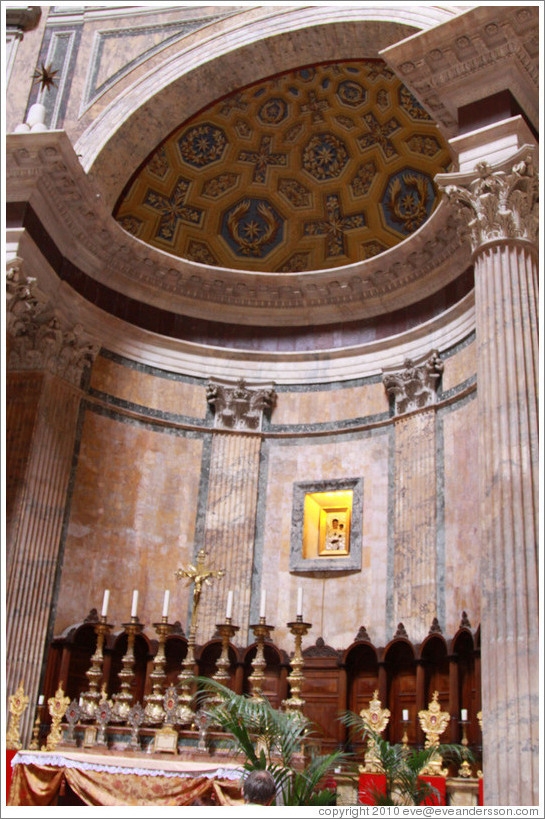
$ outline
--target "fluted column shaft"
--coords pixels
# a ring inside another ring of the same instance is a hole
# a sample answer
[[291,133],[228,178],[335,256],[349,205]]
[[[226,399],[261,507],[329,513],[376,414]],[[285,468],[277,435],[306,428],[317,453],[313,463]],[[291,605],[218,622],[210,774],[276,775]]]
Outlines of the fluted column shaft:
[[472,175],[456,174],[437,177],[453,204],[470,216],[468,224],[474,253],[478,391],[481,582],[482,590],[481,627],[484,800],[487,805],[538,805],[539,652],[538,647],[538,403],[537,183],[533,146],[523,146],[514,157],[492,168],[482,163]]
[[503,243],[482,249],[477,255],[475,262],[478,365],[481,518],[482,630],[483,761],[487,804],[508,805],[537,804],[537,760],[539,711],[538,598],[537,550],[538,542],[537,272],[536,256],[529,246]]
[[217,585],[213,594],[203,594],[199,615],[198,638],[200,642],[211,638],[215,630],[215,624],[222,618],[226,608],[228,589],[234,590],[232,622],[240,626],[239,639],[242,644],[246,644],[248,632],[259,469],[261,438],[257,435],[216,432],[213,439],[210,468],[208,504],[205,527],[204,548],[211,557],[215,566],[224,570],[226,574]]
[[436,459],[435,410],[400,417],[395,424],[396,435],[395,516],[394,597],[394,621],[403,623],[412,640],[419,641],[427,635],[431,622],[437,613],[436,600],[437,596],[436,585],[437,564],[436,551]]
[[[74,387],[49,373],[8,373],[7,388],[10,399],[7,412],[9,448],[16,454],[14,478],[8,513],[7,543],[9,558],[6,589],[6,609],[9,614],[6,627],[6,690],[11,694],[22,679],[31,703],[36,701],[50,614],[53,606],[53,595],[74,443],[80,395]],[[35,393],[37,387],[39,393],[34,415],[22,423],[16,412],[18,391]],[[21,736],[24,743],[30,736],[34,709],[28,708],[21,721]]]

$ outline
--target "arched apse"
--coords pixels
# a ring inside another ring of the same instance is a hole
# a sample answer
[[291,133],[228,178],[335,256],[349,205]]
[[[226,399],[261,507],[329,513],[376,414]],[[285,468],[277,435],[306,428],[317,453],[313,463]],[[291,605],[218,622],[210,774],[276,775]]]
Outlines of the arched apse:
[[112,208],[127,179],[127,175],[145,159],[152,147],[162,141],[180,122],[182,111],[184,120],[217,99],[249,83],[306,64],[340,58],[376,57],[382,49],[421,30],[433,27],[459,13],[457,7],[399,7],[379,4],[376,8],[342,7],[332,6],[283,9],[272,11],[266,6],[256,15],[255,10],[235,15],[222,23],[209,26],[199,43],[187,49],[170,54],[161,65],[140,76],[108,104],[83,133],[75,147],[84,168],[97,182],[106,205]]

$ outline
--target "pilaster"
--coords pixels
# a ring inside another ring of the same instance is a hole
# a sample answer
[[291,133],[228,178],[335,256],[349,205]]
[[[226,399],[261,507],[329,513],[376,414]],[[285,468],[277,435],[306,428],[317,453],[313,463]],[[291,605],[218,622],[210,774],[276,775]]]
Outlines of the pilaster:
[[[6,634],[8,664],[6,671],[6,689],[12,692],[21,679],[32,702],[36,700],[50,615],[54,608],[54,586],[60,563],[59,551],[81,393],[79,382],[85,369],[91,365],[98,348],[60,315],[56,315],[54,307],[36,288],[35,281],[26,277],[18,260],[14,258],[8,266],[7,281],[7,438],[7,550],[9,557],[6,591],[6,605],[9,612]],[[21,723],[22,737],[29,736],[33,712],[30,708]]]
[[244,646],[247,642],[250,611],[254,542],[261,443],[260,431],[264,409],[272,405],[274,393],[271,387],[248,388],[243,380],[234,385],[210,382],[208,389],[208,400],[215,413],[215,433],[213,439],[210,467],[208,505],[205,525],[204,548],[212,556],[216,567],[225,570],[225,574],[214,595],[203,596],[201,607],[197,639],[202,642],[211,638],[215,630],[215,625],[225,612],[228,590],[234,590],[232,621],[240,627],[239,640]]
[[394,397],[396,415],[395,428],[394,585],[393,593],[394,621],[404,623],[412,641],[420,641],[427,635],[430,623],[437,614],[436,495],[436,450],[435,413],[436,391],[443,367],[443,363],[435,350],[419,362],[406,360],[400,370],[383,372],[383,382],[389,395]]

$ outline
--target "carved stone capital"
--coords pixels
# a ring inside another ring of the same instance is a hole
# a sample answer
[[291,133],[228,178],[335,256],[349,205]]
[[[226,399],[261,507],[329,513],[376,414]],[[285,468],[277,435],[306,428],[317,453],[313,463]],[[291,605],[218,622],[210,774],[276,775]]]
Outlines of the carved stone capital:
[[91,366],[99,350],[99,345],[91,341],[85,334],[82,325],[74,325],[59,316],[50,300],[37,286],[36,280],[25,276],[19,259],[13,259],[7,264],[6,283],[6,320],[9,343],[8,368],[14,370],[46,370],[78,386],[85,370]]
[[523,240],[537,244],[538,234],[538,175],[534,160],[535,150],[534,146],[524,146],[509,163],[491,167],[484,162],[477,165],[475,174],[442,174],[435,178],[458,213],[464,216],[469,228],[473,253],[486,243],[501,240]]
[[383,371],[383,383],[388,394],[394,398],[396,416],[435,404],[437,396],[437,388],[444,366],[438,352],[434,350],[428,356],[418,361],[406,359],[401,369],[389,371]]
[[209,382],[207,388],[207,401],[213,407],[215,415],[215,428],[252,431],[260,431],[262,426],[263,410],[272,408],[276,395],[273,386],[249,389],[242,378],[233,387],[213,381]]

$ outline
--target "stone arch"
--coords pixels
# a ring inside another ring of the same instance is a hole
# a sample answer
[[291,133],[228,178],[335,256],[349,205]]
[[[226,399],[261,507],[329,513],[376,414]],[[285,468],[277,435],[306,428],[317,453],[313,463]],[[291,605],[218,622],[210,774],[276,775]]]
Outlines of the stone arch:
[[155,146],[180,124],[180,113],[183,109],[185,119],[220,97],[248,84],[247,66],[252,65],[252,82],[302,65],[336,59],[340,56],[377,57],[380,50],[421,30],[432,27],[458,14],[453,8],[439,6],[416,8],[380,5],[376,7],[321,7],[299,8],[261,13],[245,12],[207,28],[207,37],[198,44],[178,53],[174,53],[161,64],[127,84],[124,91],[111,101],[82,134],[75,147],[83,166],[98,182],[104,202],[111,208],[126,182],[126,170],[136,168]]

